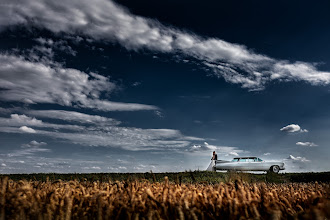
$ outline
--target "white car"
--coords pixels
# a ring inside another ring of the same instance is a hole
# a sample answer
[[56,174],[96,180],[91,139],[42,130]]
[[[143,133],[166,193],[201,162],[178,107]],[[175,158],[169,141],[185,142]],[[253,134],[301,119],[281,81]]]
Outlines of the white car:
[[266,162],[261,159],[257,157],[237,157],[230,161],[218,160],[214,161],[212,165],[211,166],[213,171],[217,170],[221,170],[246,171],[269,171],[274,173],[278,173],[280,170],[284,170],[284,163],[282,162]]

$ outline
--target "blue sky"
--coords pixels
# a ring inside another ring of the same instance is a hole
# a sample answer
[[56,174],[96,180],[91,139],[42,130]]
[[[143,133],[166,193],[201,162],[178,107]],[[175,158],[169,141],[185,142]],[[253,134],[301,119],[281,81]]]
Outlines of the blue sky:
[[0,173],[65,172],[144,172],[152,170],[158,172],[206,169],[213,150],[217,151],[219,159],[230,159],[236,156],[257,156],[269,161],[274,160],[284,161],[288,172],[324,171],[329,170],[330,112],[329,100],[330,96],[330,53],[329,32],[330,15],[326,12],[330,5],[325,1],[312,5],[302,1],[279,1],[275,3],[256,1],[252,3],[213,1],[200,2],[182,1],[122,1],[118,2],[103,0],[61,1],[57,3],[44,0],[32,1],[15,0],[0,2]]

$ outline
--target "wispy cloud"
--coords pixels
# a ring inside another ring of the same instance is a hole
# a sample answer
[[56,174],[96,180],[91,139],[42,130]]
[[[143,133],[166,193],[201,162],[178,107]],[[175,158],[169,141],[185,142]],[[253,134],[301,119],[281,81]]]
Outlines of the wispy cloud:
[[100,170],[102,169],[98,166],[93,166],[91,167],[84,167],[81,169],[86,170]]
[[92,6],[88,0],[65,0],[57,2],[51,2],[44,0],[34,1],[14,0],[4,0],[0,11],[0,29],[15,25],[21,25],[45,28],[56,33],[65,33],[76,36],[83,35],[93,40],[117,42],[128,49],[138,50],[146,48],[155,51],[170,53],[179,53],[185,56],[189,56],[213,70],[214,74],[231,83],[239,84],[244,88],[251,90],[260,90],[269,82],[274,80],[283,81],[304,81],[314,85],[324,85],[330,83],[330,72],[318,70],[316,64],[304,62],[292,62],[285,60],[279,60],[254,52],[243,45],[230,43],[220,39],[203,37],[177,29],[163,25],[155,20],[149,19],[131,14],[130,12],[112,1],[104,0],[94,0]]
[[116,87],[115,83],[110,82],[108,78],[92,72],[85,73],[75,69],[65,68],[58,63],[54,63],[31,62],[19,56],[0,54],[0,100],[5,101],[11,101],[22,102],[30,104],[39,103],[47,103],[58,104],[64,106],[78,107],[95,109],[103,111],[126,111],[149,110],[157,110],[158,108],[154,106],[135,103],[125,103],[108,101],[100,98],[101,95],[112,92]]
[[[194,141],[200,141],[205,140],[198,137],[184,136],[179,130],[169,129],[144,129],[132,127],[124,127],[120,126],[119,122],[113,119],[94,115],[90,115],[72,111],[52,110],[26,110],[24,115],[11,114],[10,118],[6,118],[0,117],[0,132],[13,133],[35,133],[60,140],[65,140],[71,143],[88,146],[99,146],[116,148],[120,148],[133,151],[140,150],[177,150],[190,145]],[[61,123],[51,123],[32,117],[25,115],[26,114],[39,115],[46,119],[58,119],[62,121]]]
[[306,129],[302,129],[299,125],[295,124],[291,124],[289,125],[288,125],[284,127],[281,128],[280,131],[291,133],[300,133],[298,132],[303,133],[308,132],[308,130]]
[[[67,41],[63,40],[53,41],[55,40],[40,37],[38,38],[36,38],[35,41],[39,43],[41,47],[52,51],[54,50],[64,52],[64,53],[72,55],[72,56],[76,56],[77,52],[72,49],[71,46],[69,46]],[[53,54],[52,55],[53,57]]]
[[104,117],[97,115],[91,115],[73,111],[55,110],[32,110],[25,112],[29,115],[32,115],[41,118],[46,118],[57,119],[69,122],[87,124],[93,124],[112,125],[119,125],[120,121],[110,118]]
[[225,156],[236,156],[236,157],[240,155],[236,152],[230,152]]
[[6,155],[9,157],[19,157],[24,156],[33,155],[37,153],[44,152],[50,152],[50,149],[45,148],[41,147],[47,145],[47,143],[43,142],[38,142],[34,140],[29,143],[21,145],[21,149],[17,150],[14,151]]
[[31,142],[27,144],[23,144],[22,147],[25,148],[38,147],[47,145],[47,143],[43,142],[38,142],[34,140],[32,141]]
[[311,147],[315,147],[318,146],[318,145],[312,142],[297,142],[296,145],[303,146]]
[[298,156],[296,157],[292,155],[291,155],[287,158],[285,159],[287,160],[291,161],[289,160],[300,162],[310,162],[310,160],[309,160],[304,157],[300,157]]
[[241,153],[246,152],[237,148],[238,147],[222,146],[212,145],[206,142],[203,143],[205,144],[197,144],[193,145],[186,149],[186,152],[204,154],[210,154],[210,152],[215,151],[216,151],[217,154],[225,156],[238,156],[240,152]]
[[33,129],[29,129],[27,126],[33,127],[48,128],[59,129],[78,130],[78,131],[84,129],[84,127],[78,125],[74,125],[66,124],[67,125],[61,124],[56,124],[44,122],[42,120],[36,119],[37,118],[27,116],[23,114],[22,115],[16,114],[12,114],[11,113],[10,118],[4,118],[0,117],[0,126],[12,127],[16,127],[21,126],[19,130],[24,131],[29,133],[33,133],[37,132]]
[[[0,154],[0,169],[1,173],[20,173],[43,172],[47,173],[51,172],[70,173],[77,172],[81,173],[100,172],[147,172],[151,170],[155,172],[184,171],[182,167],[178,168],[178,164],[173,164],[169,165],[165,164],[158,164],[146,163],[145,160],[137,159],[133,157],[126,161],[124,163],[116,160],[109,160],[109,158],[100,158],[93,160],[75,159],[71,159],[56,157],[45,157],[49,156],[48,151],[42,152],[35,152],[31,154],[16,154],[24,148],[10,153],[13,156],[3,155]],[[121,155],[124,158],[128,155]],[[15,153],[14,157],[13,153]]]
[[[89,171],[84,171],[82,168],[86,165],[86,161],[78,159],[74,160],[70,159],[54,157],[43,157],[49,154],[50,150],[45,148],[30,148],[28,149],[21,149],[13,151],[5,155],[0,155],[0,161],[6,164],[8,166],[0,168],[2,173],[24,173],[39,172],[43,172],[47,173],[52,172],[70,173],[75,172],[91,172]],[[88,165],[92,167],[95,166],[101,166],[104,162],[88,160]],[[1,156],[5,156],[2,159]],[[107,170],[103,170],[104,173]]]
[[306,157],[289,155],[284,161],[286,169],[286,172],[299,172],[309,170],[313,170],[313,167],[314,163],[310,160],[306,158]]

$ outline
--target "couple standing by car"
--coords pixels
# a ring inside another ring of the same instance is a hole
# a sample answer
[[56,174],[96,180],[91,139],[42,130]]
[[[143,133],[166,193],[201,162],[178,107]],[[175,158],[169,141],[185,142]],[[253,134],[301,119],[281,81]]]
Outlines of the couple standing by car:
[[211,162],[207,169],[207,171],[216,171],[216,166],[215,168],[217,157],[217,155],[215,151],[213,151],[213,156],[212,154]]

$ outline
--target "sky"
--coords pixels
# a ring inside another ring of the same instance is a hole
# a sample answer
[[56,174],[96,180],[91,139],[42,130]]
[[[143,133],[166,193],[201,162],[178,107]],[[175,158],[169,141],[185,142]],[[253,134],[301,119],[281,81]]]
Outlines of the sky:
[[29,1],[21,0],[2,0],[0,7],[0,173],[50,173],[145,172],[173,172],[189,170],[206,170],[214,150],[218,153],[218,159],[227,160],[240,156],[257,156],[266,161],[284,161],[286,168],[285,172],[308,172],[329,171],[330,141],[330,28],[329,1],[321,1],[312,5],[307,1],[209,1],[159,1],[65,0],[56,2],[44,0]]

